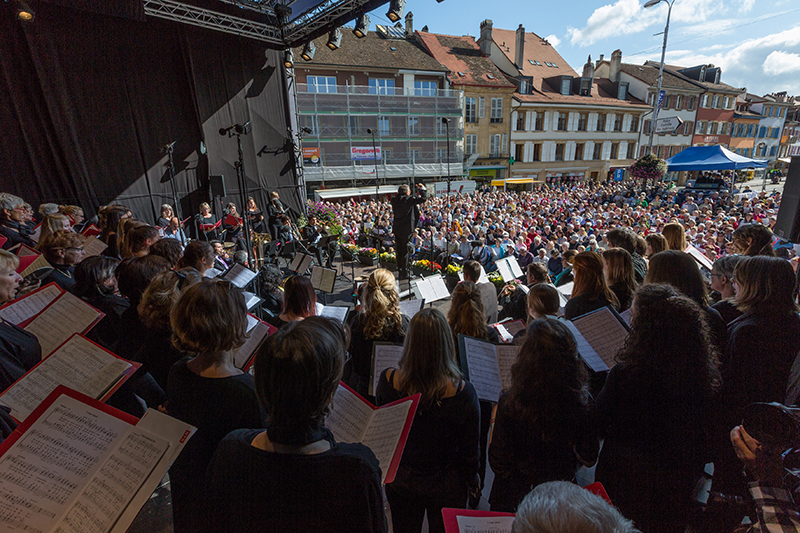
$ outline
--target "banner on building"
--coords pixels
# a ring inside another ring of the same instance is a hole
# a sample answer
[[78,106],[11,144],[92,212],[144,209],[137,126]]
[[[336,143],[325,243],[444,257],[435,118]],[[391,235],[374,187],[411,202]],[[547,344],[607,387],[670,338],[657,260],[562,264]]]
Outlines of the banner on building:
[[303,162],[304,166],[319,166],[321,161],[320,156],[320,151],[319,147],[307,148],[302,148]]
[[360,147],[353,146],[351,149],[351,160],[355,161],[364,160],[381,160],[381,147],[376,147],[374,151],[372,147]]
[[[475,192],[476,188],[476,182],[471,180],[450,181],[450,195],[461,194],[471,194]],[[444,181],[442,182],[435,182],[435,197],[447,196],[448,186],[448,182]]]

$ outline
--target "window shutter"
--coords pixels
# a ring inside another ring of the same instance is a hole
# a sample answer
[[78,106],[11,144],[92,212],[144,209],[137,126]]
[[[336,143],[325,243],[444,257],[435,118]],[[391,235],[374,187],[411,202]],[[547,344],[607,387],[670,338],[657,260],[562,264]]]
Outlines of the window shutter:
[[502,134],[502,138],[501,151],[502,154],[507,154],[508,152],[508,134]]
[[478,112],[478,118],[482,119],[483,118],[485,117],[485,97],[479,97]]

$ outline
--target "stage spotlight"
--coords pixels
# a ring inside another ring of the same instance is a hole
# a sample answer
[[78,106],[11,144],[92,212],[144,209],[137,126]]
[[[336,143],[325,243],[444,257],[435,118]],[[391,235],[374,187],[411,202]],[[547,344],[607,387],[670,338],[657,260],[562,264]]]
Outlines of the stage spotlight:
[[293,56],[293,52],[290,48],[284,52],[284,64],[285,68],[289,69],[293,68],[294,64]]
[[33,10],[30,7],[27,2],[22,0],[18,1],[17,16],[21,21],[26,22],[30,22],[34,20],[35,14]]
[[363,38],[367,35],[369,27],[370,22],[370,18],[368,14],[362,14],[357,20],[353,33],[358,39]]
[[315,54],[316,49],[314,41],[309,41],[305,46],[301,54],[302,59],[306,61],[311,61]]
[[395,22],[399,21],[402,17],[406,0],[391,0],[389,10],[386,14],[391,22]]
[[329,49],[334,50],[338,49],[341,45],[342,39],[342,34],[341,29],[337,28],[333,30],[329,33],[328,40],[326,44]]

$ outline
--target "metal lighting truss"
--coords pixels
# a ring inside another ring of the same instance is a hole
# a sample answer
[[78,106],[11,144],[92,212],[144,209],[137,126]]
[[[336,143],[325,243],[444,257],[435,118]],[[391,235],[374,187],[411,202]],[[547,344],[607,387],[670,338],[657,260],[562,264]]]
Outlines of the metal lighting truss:
[[329,0],[322,2],[317,6],[292,21],[287,28],[285,39],[289,46],[297,46],[321,36],[338,27],[357,18],[361,13],[365,13],[373,10],[388,2],[388,0]]

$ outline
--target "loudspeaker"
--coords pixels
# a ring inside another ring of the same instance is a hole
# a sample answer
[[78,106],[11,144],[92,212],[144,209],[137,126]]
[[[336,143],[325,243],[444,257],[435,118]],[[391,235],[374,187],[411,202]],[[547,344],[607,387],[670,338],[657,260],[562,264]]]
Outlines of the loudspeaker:
[[210,186],[212,197],[226,197],[226,191],[225,187],[224,176],[220,175],[215,176],[209,176],[210,180]]
[[783,239],[793,243],[800,243],[800,156],[792,156],[783,191],[780,208],[778,213],[776,225],[773,229],[774,233]]

